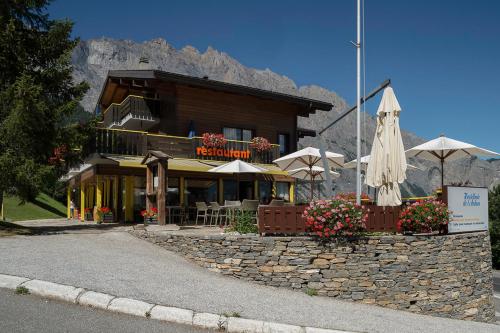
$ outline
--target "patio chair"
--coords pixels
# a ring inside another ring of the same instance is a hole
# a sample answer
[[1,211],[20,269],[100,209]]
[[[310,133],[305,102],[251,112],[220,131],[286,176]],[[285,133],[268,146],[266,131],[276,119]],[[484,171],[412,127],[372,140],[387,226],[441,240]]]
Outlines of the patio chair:
[[208,216],[208,212],[209,208],[205,202],[196,202],[196,216],[195,223],[197,226],[199,218],[203,218],[203,224],[205,225],[207,221]]
[[258,210],[259,202],[258,200],[252,200],[244,199],[241,206],[241,211],[244,213],[248,213],[252,215],[252,220],[253,218],[256,222],[257,224],[257,214]]
[[[221,223],[223,218],[224,219],[224,223],[226,222],[228,217],[227,212],[227,210],[222,206],[220,206],[218,202],[210,202],[210,216],[209,214],[210,220],[210,224],[211,226],[213,222],[216,227],[218,224],[220,219]],[[215,223],[214,221],[215,218]]]
[[274,206],[272,207],[280,206],[284,206],[284,200],[274,199],[273,198],[269,204],[269,206]]

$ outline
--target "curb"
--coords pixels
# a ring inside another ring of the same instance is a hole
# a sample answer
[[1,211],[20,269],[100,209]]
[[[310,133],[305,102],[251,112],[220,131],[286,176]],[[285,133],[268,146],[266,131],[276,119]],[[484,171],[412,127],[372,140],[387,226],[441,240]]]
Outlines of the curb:
[[197,312],[187,309],[165,306],[128,298],[120,297],[72,286],[64,285],[51,282],[10,275],[0,274],[0,288],[15,290],[19,287],[27,288],[31,294],[86,306],[168,322],[224,331],[231,333],[355,333],[348,331],[309,327],[286,324],[226,316],[217,314]]

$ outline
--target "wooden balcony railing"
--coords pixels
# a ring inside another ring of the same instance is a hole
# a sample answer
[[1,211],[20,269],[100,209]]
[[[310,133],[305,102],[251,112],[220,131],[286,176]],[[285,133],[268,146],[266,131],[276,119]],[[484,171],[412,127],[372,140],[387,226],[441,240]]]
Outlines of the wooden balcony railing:
[[147,98],[141,96],[129,95],[120,103],[112,103],[103,113],[103,122],[106,127],[113,126],[121,126],[126,117],[143,120],[154,120],[159,116],[161,104],[159,100]]
[[191,158],[196,159],[209,160],[230,161],[238,158],[248,162],[255,163],[271,164],[274,159],[279,158],[279,145],[273,144],[270,150],[265,152],[258,152],[251,147],[251,143],[244,141],[228,140],[227,144],[221,148],[212,148],[204,147],[200,137],[195,137],[191,138],[149,133],[148,132],[103,128],[98,128],[96,132],[95,140],[91,142],[89,149],[91,153],[115,154],[141,156],[145,155],[148,150],[160,150],[174,157]]

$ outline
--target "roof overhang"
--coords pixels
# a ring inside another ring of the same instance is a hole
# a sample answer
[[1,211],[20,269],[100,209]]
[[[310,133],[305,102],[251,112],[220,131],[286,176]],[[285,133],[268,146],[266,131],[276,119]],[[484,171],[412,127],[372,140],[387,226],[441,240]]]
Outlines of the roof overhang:
[[150,81],[157,80],[170,83],[206,89],[242,95],[248,95],[260,98],[267,99],[289,103],[296,105],[301,109],[300,115],[304,116],[313,113],[317,110],[330,111],[333,106],[331,103],[321,101],[293,95],[251,87],[204,78],[195,77],[181,74],[168,72],[157,70],[112,70],[109,71],[102,90],[98,100],[98,104],[108,104],[108,102],[102,103],[103,99],[108,99],[115,95],[115,89],[119,86],[121,82],[126,82],[135,88],[144,89],[150,89]]

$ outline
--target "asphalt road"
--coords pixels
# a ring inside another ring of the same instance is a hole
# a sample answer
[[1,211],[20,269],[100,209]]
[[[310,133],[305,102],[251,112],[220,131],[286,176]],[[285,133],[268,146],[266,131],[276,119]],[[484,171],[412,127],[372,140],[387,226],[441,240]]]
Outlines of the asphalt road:
[[195,333],[208,332],[210,331],[195,328],[136,317],[67,303],[44,299],[31,295],[16,295],[12,290],[0,289],[0,332],[10,332],[14,333],[23,332],[43,333],[72,332],[115,332],[126,333],[146,332]]

